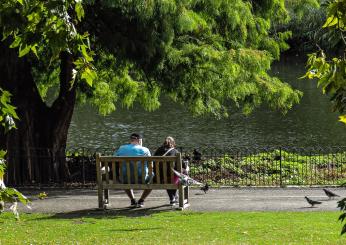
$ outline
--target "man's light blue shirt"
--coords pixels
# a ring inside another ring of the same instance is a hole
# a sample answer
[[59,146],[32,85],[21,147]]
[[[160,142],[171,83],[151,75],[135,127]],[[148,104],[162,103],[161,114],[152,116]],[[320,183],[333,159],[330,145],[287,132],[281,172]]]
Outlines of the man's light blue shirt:
[[[134,144],[126,144],[126,145],[119,146],[121,147],[112,155],[119,156],[151,156],[149,149],[140,145]],[[127,180],[127,168],[125,164],[123,164],[122,168],[124,180],[124,183],[129,183]],[[138,172],[139,182],[141,182],[142,170],[142,165],[138,163]],[[148,177],[148,166],[146,161],[144,170],[145,172],[145,179],[149,178]],[[131,179],[134,179],[134,176],[133,171],[131,171],[132,175],[131,174]],[[133,170],[133,163],[130,163],[130,166],[131,170]]]
[[151,156],[149,149],[140,145],[132,144],[121,145],[120,147],[115,153],[114,155],[117,156]]

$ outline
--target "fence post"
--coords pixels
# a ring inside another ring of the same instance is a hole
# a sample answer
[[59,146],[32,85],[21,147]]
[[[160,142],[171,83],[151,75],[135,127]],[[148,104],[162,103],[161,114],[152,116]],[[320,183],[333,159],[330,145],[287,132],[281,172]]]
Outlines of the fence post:
[[282,149],[280,146],[279,151],[279,155],[280,159],[279,157],[280,163],[280,187],[283,187],[282,178]]
[[82,151],[82,175],[83,185],[85,185],[85,160],[86,154],[84,149],[85,149],[83,146]]

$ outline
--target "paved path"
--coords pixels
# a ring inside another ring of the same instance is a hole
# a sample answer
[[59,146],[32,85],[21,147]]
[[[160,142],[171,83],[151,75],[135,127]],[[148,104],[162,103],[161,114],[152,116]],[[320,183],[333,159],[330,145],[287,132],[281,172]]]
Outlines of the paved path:
[[[212,189],[206,194],[198,189],[190,189],[190,201],[191,205],[189,209],[195,211],[338,211],[337,206],[337,202],[340,198],[333,200],[328,200],[321,188],[224,188]],[[43,189],[41,190],[22,190],[22,192],[32,199],[32,211],[20,205],[20,210],[26,212],[59,213],[72,213],[97,211],[97,194],[96,190],[86,189],[74,189],[70,190],[60,189]],[[171,206],[167,205],[168,201],[168,197],[164,191],[154,190],[146,201],[144,210],[155,211],[172,210]],[[109,211],[114,212],[128,210],[129,200],[123,191],[110,191],[110,204]],[[304,195],[316,200],[322,201],[322,204],[310,209],[310,205],[305,201]],[[346,197],[346,188],[328,188],[342,197]],[[42,201],[37,198],[37,194],[44,191],[47,193],[48,197]],[[140,196],[141,191],[135,192],[137,198]]]

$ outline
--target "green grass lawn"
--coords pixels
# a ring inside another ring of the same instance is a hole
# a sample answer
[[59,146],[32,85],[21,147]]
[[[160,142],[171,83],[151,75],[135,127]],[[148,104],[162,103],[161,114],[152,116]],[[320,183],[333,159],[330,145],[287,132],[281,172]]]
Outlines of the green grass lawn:
[[337,220],[340,212],[202,212],[161,212],[153,213],[139,212],[125,213],[113,211],[106,213],[94,211],[76,214],[55,215],[39,214],[21,214],[21,221],[15,221],[11,213],[0,214],[0,244],[115,244],[324,244],[346,244],[346,236],[340,237],[341,224]]

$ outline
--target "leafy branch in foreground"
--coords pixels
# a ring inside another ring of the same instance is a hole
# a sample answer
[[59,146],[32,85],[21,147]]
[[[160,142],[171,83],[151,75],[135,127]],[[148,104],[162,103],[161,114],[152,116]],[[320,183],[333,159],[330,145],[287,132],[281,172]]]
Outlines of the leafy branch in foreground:
[[[304,77],[311,79],[317,78],[318,82],[318,86],[322,88],[323,93],[330,96],[330,100],[333,104],[333,110],[338,112],[342,115],[338,118],[341,122],[346,123],[346,54],[345,49],[339,56],[328,58],[321,48],[320,51],[316,53],[310,54],[307,64],[308,68],[307,72]],[[327,5],[327,19],[322,27],[327,29],[336,31],[339,34],[341,42],[346,46],[346,40],[345,36],[346,28],[346,0],[330,0]],[[346,216],[346,203],[345,205],[346,198],[338,202],[338,206],[343,213],[340,215],[339,220],[343,222]],[[345,223],[340,234],[346,233],[346,225]]]
[[[345,98],[346,94],[346,55],[345,50],[334,57],[328,57],[320,47],[318,52],[310,54],[307,63],[307,71],[304,77],[311,79],[318,79],[318,85],[322,90],[323,93],[329,95],[331,101],[333,105],[333,110],[338,111],[341,115],[339,118],[341,122],[346,123],[346,102]],[[329,2],[327,9],[327,20],[322,27],[339,33],[339,38],[346,47],[345,35],[346,27],[345,23],[346,17],[346,0],[334,0]]]
[[[341,210],[339,211],[343,211],[343,215],[342,213],[339,217],[339,221],[344,222],[346,217],[346,198],[341,199],[343,200],[338,201],[338,205],[337,207]],[[345,222],[341,231],[341,235],[344,235],[342,234],[346,233],[346,222]]]
[[[12,203],[10,208],[14,214],[17,219],[19,219],[19,214],[17,210],[17,205],[18,201],[25,205],[28,207],[30,200],[17,190],[13,188],[7,188],[4,183],[4,178],[6,167],[6,161],[5,159],[6,151],[0,149],[0,213],[4,212],[5,203]],[[5,133],[15,127],[15,123],[13,118],[18,119],[18,117],[15,111],[15,107],[10,104],[10,92],[0,89],[0,125],[5,128]]]

